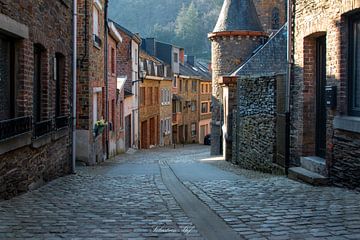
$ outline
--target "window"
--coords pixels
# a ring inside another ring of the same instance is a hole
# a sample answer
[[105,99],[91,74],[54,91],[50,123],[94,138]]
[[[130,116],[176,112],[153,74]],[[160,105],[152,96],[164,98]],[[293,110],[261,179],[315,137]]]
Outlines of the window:
[[0,121],[9,119],[15,117],[15,71],[15,50],[14,41],[0,34],[0,103],[1,101],[0,108]]
[[182,93],[183,89],[183,80],[180,80],[180,85],[179,83],[180,87],[180,93]]
[[138,49],[135,49],[135,58],[134,56],[135,60],[135,65],[138,65]]
[[197,92],[197,81],[196,80],[192,80],[192,92],[195,93]]
[[279,13],[280,13],[279,9],[275,7],[274,9],[273,7],[272,14],[272,29],[279,29],[280,27],[280,20]]
[[56,86],[56,90],[55,111],[55,117],[65,116],[64,107],[64,103],[66,100],[66,95],[64,83],[65,83],[65,78],[64,80],[65,72],[65,58],[62,54],[58,53],[56,53],[54,61],[54,79],[56,83],[55,88]]
[[95,36],[99,36],[99,11],[94,5],[93,10],[93,33]]
[[153,105],[153,92],[151,91],[153,91],[152,87],[148,87],[148,101],[149,99],[148,105]]
[[188,92],[188,82],[189,81],[185,80],[185,92]]
[[208,102],[205,102],[201,103],[201,113],[205,114],[208,113],[209,105],[209,103]]
[[180,62],[179,61],[178,53],[174,53],[174,62],[176,63]]
[[194,112],[196,111],[196,101],[192,101],[191,104],[191,111]]
[[192,137],[196,136],[197,131],[196,130],[196,123],[192,123],[191,128],[191,133]]
[[115,74],[115,61],[116,63],[115,56],[115,49],[113,48],[111,48],[111,73],[114,74]]
[[145,106],[146,102],[145,101],[145,87],[140,87],[140,104],[141,106]]
[[350,20],[350,58],[349,56],[350,61],[349,65],[350,73],[349,71],[350,78],[348,94],[349,94],[349,115],[356,116],[360,116],[360,15],[358,15]]
[[35,122],[41,122],[42,120],[42,115],[43,111],[42,106],[42,95],[43,76],[44,71],[43,70],[44,65],[43,67],[44,48],[40,45],[35,43],[34,48],[34,66],[33,87],[33,118]]
[[156,87],[155,86],[154,91],[155,104],[159,104],[159,89],[160,88]]
[[[173,81],[173,87],[176,88],[177,86],[177,78],[174,78]],[[166,74],[163,75],[166,76]],[[166,68],[165,67],[165,69],[166,69]]]

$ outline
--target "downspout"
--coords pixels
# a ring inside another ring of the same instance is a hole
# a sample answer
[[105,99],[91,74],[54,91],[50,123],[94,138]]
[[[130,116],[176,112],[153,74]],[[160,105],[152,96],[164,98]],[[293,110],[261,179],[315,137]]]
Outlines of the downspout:
[[[108,124],[109,120],[109,96],[108,89],[109,91],[108,80],[108,0],[105,0],[104,19],[104,27],[105,25],[104,32],[104,66],[105,86],[105,114],[105,120]],[[105,134],[106,140],[106,159],[109,159],[109,125],[107,125]]]
[[85,0],[85,4],[84,15],[85,13],[84,22],[84,33],[85,45],[85,49],[84,54],[80,62],[80,67],[82,66],[88,54],[88,0]]
[[[139,88],[140,84],[138,81],[135,86],[137,89],[137,102],[138,122],[138,144],[137,148],[139,149],[141,148],[140,143],[141,145],[140,139],[141,141],[140,124],[140,86]],[[138,57],[137,55],[138,61],[138,74],[137,78],[139,81],[140,75],[140,70],[141,72],[140,65],[140,45],[142,44],[141,42],[138,46]]]
[[71,172],[75,174],[76,153],[76,127],[77,105],[77,54],[77,0],[74,0],[73,3],[73,53],[72,66],[73,80],[73,90],[72,117],[72,157]]
[[288,4],[287,13],[287,22],[288,26],[287,33],[287,61],[288,67],[287,65],[286,89],[285,111],[286,115],[286,143],[285,160],[285,169],[287,175],[290,161],[290,111],[291,113],[290,105],[291,81],[292,77],[293,59],[292,61],[293,47],[292,31],[293,21],[293,0],[287,0],[287,6]]

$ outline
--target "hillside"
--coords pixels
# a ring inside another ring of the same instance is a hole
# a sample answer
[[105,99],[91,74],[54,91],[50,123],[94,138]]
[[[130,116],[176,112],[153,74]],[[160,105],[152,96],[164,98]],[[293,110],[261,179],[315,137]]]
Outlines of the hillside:
[[211,31],[215,24],[222,4],[222,0],[110,0],[109,13],[111,18],[130,30],[134,32],[139,32],[144,37],[155,37],[159,40],[174,43],[185,48],[187,53],[196,55],[198,57],[208,59],[210,58],[210,43],[207,38],[207,33]]

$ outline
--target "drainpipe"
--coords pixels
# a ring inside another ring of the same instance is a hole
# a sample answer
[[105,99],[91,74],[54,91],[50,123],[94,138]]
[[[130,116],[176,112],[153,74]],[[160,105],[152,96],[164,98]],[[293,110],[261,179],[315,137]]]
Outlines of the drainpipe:
[[73,84],[73,101],[72,106],[73,104],[72,111],[72,142],[72,157],[71,172],[75,174],[76,153],[76,127],[77,105],[77,54],[77,0],[74,0],[73,3],[73,57],[72,62]]
[[286,119],[286,138],[285,145],[286,143],[285,150],[286,148],[285,157],[285,166],[286,175],[288,172],[289,165],[290,159],[290,105],[290,97],[291,85],[292,71],[293,63],[292,59],[293,49],[292,50],[293,44],[292,38],[293,14],[293,10],[292,12],[293,6],[293,0],[287,0],[288,9],[287,10],[287,22],[288,26],[287,35],[287,64],[288,64],[287,68],[286,87],[285,85],[286,91],[285,109]]
[[[109,88],[108,83],[109,85],[108,78],[108,0],[105,0],[104,19],[104,23],[105,27],[104,32],[104,65],[105,85],[105,93],[106,97],[105,102],[105,110],[106,120],[107,124],[109,121],[109,94],[108,92]],[[106,159],[109,159],[109,125],[107,125],[105,134],[106,140]]]

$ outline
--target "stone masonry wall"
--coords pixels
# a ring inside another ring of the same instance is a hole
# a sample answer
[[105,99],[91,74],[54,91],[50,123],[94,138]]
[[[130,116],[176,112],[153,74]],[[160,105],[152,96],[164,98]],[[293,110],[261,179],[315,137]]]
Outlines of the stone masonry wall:
[[220,154],[220,148],[221,142],[220,138],[221,132],[221,128],[220,124],[222,120],[222,104],[223,99],[221,86],[219,84],[219,79],[221,76],[228,75],[249,58],[254,50],[264,41],[264,37],[228,36],[226,37],[215,37],[211,39],[212,43],[212,87],[213,91],[212,104],[213,109],[212,118],[212,141],[211,152],[214,156]]
[[265,77],[255,78],[243,77],[238,80],[239,96],[239,106],[237,107],[238,121],[236,124],[237,150],[235,163],[243,168],[272,173],[272,164],[275,158],[276,130],[276,77]]
[[[356,0],[349,0],[345,1],[337,0],[318,1],[312,0],[295,1],[294,53],[294,78],[292,84],[291,94],[292,98],[291,107],[291,165],[299,165],[299,158],[303,156],[314,154],[315,141],[314,137],[315,126],[313,122],[316,117],[314,103],[316,90],[315,63],[316,56],[315,51],[315,41],[318,36],[326,36],[327,55],[326,58],[327,63],[326,70],[327,76],[325,85],[336,86],[338,90],[337,106],[335,110],[327,109],[327,121],[326,125],[327,131],[327,148],[326,161],[329,172],[329,176],[335,185],[344,186],[355,188],[359,186],[360,176],[360,160],[356,151],[359,145],[358,141],[359,137],[359,133],[351,132],[344,129],[334,129],[334,117],[343,117],[348,115],[348,108],[347,104],[348,100],[347,92],[349,91],[348,84],[348,48],[349,44],[348,25],[349,16],[360,13],[360,2]],[[359,126],[360,118],[354,116],[354,121]]]
[[[0,0],[0,14],[4,14],[19,23],[26,25],[29,31],[29,38],[14,40],[16,47],[16,84],[17,88],[16,111],[16,117],[31,116],[33,107],[34,44],[40,44],[46,51],[43,57],[43,96],[47,100],[43,102],[44,118],[55,120],[55,102],[54,59],[57,53],[63,54],[65,62],[62,103],[61,109],[63,114],[68,115],[70,111],[71,74],[72,30],[72,7],[71,2],[66,0],[44,1],[30,0],[24,1]],[[57,131],[53,125],[53,130],[44,137],[34,139],[31,132],[23,135],[0,141],[0,150],[5,153],[0,155],[0,199],[7,199],[35,188],[46,182],[70,172],[70,150],[71,143],[69,127]],[[14,144],[19,148],[13,150]]]

